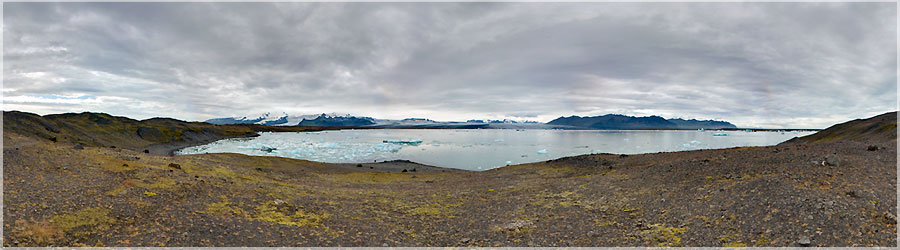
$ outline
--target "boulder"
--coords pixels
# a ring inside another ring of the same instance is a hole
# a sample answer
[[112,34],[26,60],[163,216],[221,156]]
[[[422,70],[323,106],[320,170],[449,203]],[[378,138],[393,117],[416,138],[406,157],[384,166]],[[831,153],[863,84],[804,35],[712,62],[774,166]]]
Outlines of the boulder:
[[841,162],[841,160],[839,156],[835,154],[830,155],[826,156],[824,162],[826,166],[840,166]]

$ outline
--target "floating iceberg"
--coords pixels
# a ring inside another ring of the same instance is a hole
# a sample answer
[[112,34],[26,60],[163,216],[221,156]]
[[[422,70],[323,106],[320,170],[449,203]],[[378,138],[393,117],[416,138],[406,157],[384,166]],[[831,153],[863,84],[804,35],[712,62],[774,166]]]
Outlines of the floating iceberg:
[[548,153],[547,149],[544,149],[537,151],[537,154],[546,154]]
[[506,161],[506,165],[510,165],[513,163],[510,161]]
[[402,149],[402,146],[396,144],[386,143],[380,143],[382,144],[375,145],[375,150],[383,152],[397,152]]
[[268,152],[270,153],[276,150],[277,150],[277,148],[265,146],[263,145],[253,145],[249,146],[239,146],[238,149],[258,150],[261,151]]
[[413,139],[402,139],[400,140],[383,140],[383,143],[406,144],[413,145],[417,145],[423,142],[421,141],[423,140]]

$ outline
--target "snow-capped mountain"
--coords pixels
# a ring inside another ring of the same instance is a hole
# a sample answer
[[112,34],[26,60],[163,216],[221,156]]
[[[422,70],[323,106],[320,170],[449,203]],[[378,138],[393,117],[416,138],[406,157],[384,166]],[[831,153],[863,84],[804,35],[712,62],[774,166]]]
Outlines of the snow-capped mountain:
[[399,120],[387,119],[376,119],[368,117],[334,113],[292,116],[282,112],[282,114],[277,116],[267,112],[258,116],[252,116],[217,118],[207,120],[206,123],[219,124],[258,124],[272,126],[315,126],[328,127],[332,126],[353,127],[374,127],[397,128],[504,128],[508,129],[517,128],[551,128],[545,124],[528,121],[498,120],[470,120],[463,122],[456,122],[436,121],[425,118],[408,118]]
[[254,118],[250,118],[247,116],[239,117],[235,117],[215,118],[204,121],[212,124],[252,124],[261,123],[259,124],[271,123],[278,120],[278,118],[272,119],[271,114],[267,112],[259,116],[249,116]]
[[[292,116],[282,112],[281,115],[273,115],[270,111],[257,116],[249,116],[233,117],[215,118],[207,120],[205,122],[218,125],[227,124],[256,124],[272,126],[296,126],[305,120],[306,121],[312,121],[317,119],[322,120],[330,120],[339,119],[358,118],[349,114],[339,114],[335,113],[327,114],[317,114]],[[361,119],[367,118],[372,119],[367,117],[362,117]]]

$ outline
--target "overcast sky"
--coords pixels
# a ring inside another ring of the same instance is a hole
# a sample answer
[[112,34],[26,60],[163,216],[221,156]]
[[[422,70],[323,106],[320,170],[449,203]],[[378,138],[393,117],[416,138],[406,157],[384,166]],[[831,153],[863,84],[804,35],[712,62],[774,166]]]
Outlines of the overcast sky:
[[186,120],[285,112],[294,115],[335,112],[380,118],[424,117],[437,120],[504,119],[548,121],[560,116],[618,114],[726,120],[743,127],[788,127],[821,128],[837,123],[897,110],[897,4],[893,3],[281,3],[3,3],[3,109],[33,112],[40,114],[91,111],[136,118],[169,117]]

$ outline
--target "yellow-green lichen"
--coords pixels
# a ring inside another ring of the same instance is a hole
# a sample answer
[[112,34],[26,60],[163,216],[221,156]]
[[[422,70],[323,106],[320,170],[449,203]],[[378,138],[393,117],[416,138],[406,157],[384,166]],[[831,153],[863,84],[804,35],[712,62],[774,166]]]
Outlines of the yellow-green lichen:
[[653,224],[649,226],[650,229],[641,232],[641,236],[643,240],[649,243],[656,243],[656,246],[661,247],[676,247],[682,245],[682,239],[680,236],[686,232],[688,228],[686,227],[666,227],[660,224]]
[[52,225],[64,231],[68,231],[79,226],[93,226],[100,230],[107,230],[110,224],[114,223],[116,220],[108,216],[110,210],[102,208],[85,208],[73,213],[55,216],[50,219]]
[[320,226],[323,220],[329,216],[326,213],[318,214],[307,212],[297,208],[293,213],[289,215],[272,206],[267,203],[265,203],[256,207],[256,213],[252,219],[256,220],[272,222],[284,225],[299,226],[297,227],[311,226],[316,227]]
[[321,226],[322,221],[329,216],[327,213],[316,213],[308,212],[298,208],[285,207],[281,208],[274,206],[269,203],[265,203],[258,205],[252,213],[248,212],[233,204],[224,196],[220,196],[220,202],[212,203],[207,205],[207,213],[218,215],[229,215],[242,217],[246,219],[271,222],[286,225],[302,227],[307,226],[317,227]]
[[223,195],[219,197],[221,201],[214,203],[207,204],[207,208],[206,212],[210,214],[219,215],[232,215],[245,216],[246,212],[239,207],[233,206],[226,196]]
[[747,245],[746,243],[736,242],[731,242],[727,243],[725,243],[724,242],[723,247],[747,247]]
[[723,245],[721,246],[726,247],[747,247],[747,244],[742,242],[738,240],[735,240],[736,234],[731,234],[729,235],[724,235],[719,237],[719,238]]

